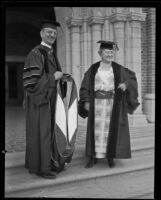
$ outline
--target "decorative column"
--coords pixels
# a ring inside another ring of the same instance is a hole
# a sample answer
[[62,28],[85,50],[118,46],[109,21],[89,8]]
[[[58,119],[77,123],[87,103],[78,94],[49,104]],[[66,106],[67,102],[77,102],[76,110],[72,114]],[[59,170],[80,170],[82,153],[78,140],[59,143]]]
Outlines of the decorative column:
[[100,57],[98,53],[99,48],[99,44],[98,46],[97,41],[101,40],[102,38],[102,26],[104,23],[104,18],[102,16],[101,9],[99,8],[94,8],[90,11],[92,12],[92,16],[88,19],[88,25],[91,26],[91,42],[92,58],[92,63],[96,62],[100,60]]
[[113,41],[114,39],[114,26],[112,22],[111,24],[111,20],[112,8],[108,8],[110,7],[106,8],[105,9],[105,13],[104,20],[105,18],[103,29],[103,38],[101,39],[108,41]]
[[91,51],[92,53],[91,46],[91,27],[87,26],[87,58],[88,56],[87,63],[88,68],[91,64],[92,62],[92,55]]
[[65,38],[66,44],[65,42],[66,48],[66,72],[70,74],[72,73],[71,62],[71,40],[70,29],[66,26]]
[[114,8],[111,10],[112,14],[109,19],[110,21],[113,25],[113,41],[117,43],[119,48],[119,52],[116,52],[115,59],[118,63],[124,66],[125,66],[125,56],[124,58],[125,52],[125,33],[124,28],[125,30],[126,14],[126,10],[123,8]]
[[132,32],[131,27],[131,25],[129,21],[126,21],[125,24],[125,56],[124,54],[125,62],[125,67],[130,68],[128,69],[132,69],[131,52],[131,34],[132,36],[131,30]]
[[[84,76],[85,71],[87,70],[90,64],[88,66],[88,59],[92,58],[91,57],[91,50],[89,50],[90,46],[87,44],[89,44],[88,39],[88,29],[87,20],[84,19],[83,22],[81,32],[81,67],[80,65],[81,80],[81,82]],[[84,13],[85,15],[85,12]]]
[[114,41],[116,41],[119,47],[119,52],[116,52],[116,56],[115,58],[118,62],[119,63],[124,66],[125,62],[124,61],[124,38],[125,40],[124,35],[125,37],[124,32],[124,22],[120,21],[119,22],[115,22],[114,25]]
[[133,115],[129,115],[129,121],[130,125],[135,125],[146,124],[145,115],[142,114],[142,110],[141,108],[142,104],[141,91],[141,21],[145,20],[145,14],[143,13],[142,12],[141,8],[113,8],[112,10],[112,14],[110,17],[110,22],[113,23],[114,27],[114,42],[118,42],[119,50],[117,54],[116,55],[116,62],[117,62],[132,70],[136,73],[138,84],[138,89],[140,106],[138,107]]
[[129,121],[130,121],[132,125],[146,124],[147,123],[146,120],[145,115],[142,114],[142,100],[141,95],[142,97],[141,84],[141,21],[144,21],[145,19],[145,13],[142,13],[142,9],[140,8],[130,8],[130,12],[127,15],[127,20],[128,20],[131,31],[130,41],[131,43],[131,52],[130,50],[131,56],[131,64],[130,68],[136,73],[138,84],[138,91],[139,95],[138,99],[140,103],[140,105],[135,112],[135,114],[133,115],[129,115]]
[[79,89],[80,85],[80,68],[79,70],[80,62],[80,27],[78,26],[73,26],[71,30],[71,51],[72,49],[71,53],[72,69],[72,73],[73,77],[75,77],[76,84],[78,89]]
[[71,44],[71,61],[72,69],[71,71],[77,86],[77,91],[79,91],[80,86],[81,82],[80,77],[81,77],[80,72],[81,59],[80,52],[81,54],[80,37],[80,29],[82,25],[82,23],[81,19],[77,18],[68,18],[67,23],[67,24],[70,29],[71,39],[70,38]]

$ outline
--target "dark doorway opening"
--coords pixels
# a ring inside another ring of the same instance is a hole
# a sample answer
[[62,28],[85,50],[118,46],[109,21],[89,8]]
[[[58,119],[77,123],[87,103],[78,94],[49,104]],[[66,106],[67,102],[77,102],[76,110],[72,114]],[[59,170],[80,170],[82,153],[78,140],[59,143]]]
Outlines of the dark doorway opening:
[[9,66],[8,70],[9,84],[9,99],[16,99],[18,95],[17,84],[17,66],[13,63]]
[[9,105],[18,105],[22,104],[23,98],[23,89],[22,76],[22,72],[24,63],[22,62],[7,62],[6,68],[7,66],[8,79],[8,83],[6,85],[7,89],[6,87],[7,94],[6,92],[6,104]]
[[6,27],[5,42],[6,40],[5,49],[6,56],[5,83],[6,81],[5,92],[6,90],[5,101],[6,105],[22,105],[23,99],[23,92],[22,73],[23,69],[24,61],[29,51],[41,42],[40,33],[40,25],[39,23],[40,19],[45,19],[56,20],[54,9],[53,7],[6,7]]

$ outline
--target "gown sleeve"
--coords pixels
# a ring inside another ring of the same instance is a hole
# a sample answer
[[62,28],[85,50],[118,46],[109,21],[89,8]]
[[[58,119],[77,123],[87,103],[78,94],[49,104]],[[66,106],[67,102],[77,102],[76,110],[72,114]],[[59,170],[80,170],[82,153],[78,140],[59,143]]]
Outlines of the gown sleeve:
[[135,72],[132,71],[128,69],[126,69],[126,76],[128,77],[125,81],[126,86],[127,88],[126,97],[127,111],[129,114],[133,114],[133,113],[140,104],[138,100],[138,85],[136,76]]
[[78,113],[82,118],[86,118],[88,116],[88,112],[84,107],[85,102],[90,102],[90,78],[91,70],[89,69],[86,73],[85,71],[84,77],[82,81],[81,86],[79,92],[79,98],[80,98],[78,102]]
[[38,50],[32,50],[27,57],[25,63],[23,71],[23,85],[25,90],[30,93],[35,94],[39,91],[42,92],[46,90],[51,87],[54,87],[55,85],[55,78],[53,74],[48,74],[44,73],[44,70],[43,57]]

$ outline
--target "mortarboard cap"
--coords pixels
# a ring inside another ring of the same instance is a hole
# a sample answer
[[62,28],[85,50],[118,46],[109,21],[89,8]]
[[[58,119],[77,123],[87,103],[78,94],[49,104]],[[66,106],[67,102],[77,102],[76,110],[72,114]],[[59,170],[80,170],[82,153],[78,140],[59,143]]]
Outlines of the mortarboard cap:
[[41,28],[45,28],[50,27],[56,29],[58,27],[60,27],[60,23],[52,20],[44,19],[45,20],[40,20]]
[[116,43],[111,41],[107,41],[101,40],[96,43],[100,43],[100,48],[103,49],[117,50],[119,50],[119,49]]

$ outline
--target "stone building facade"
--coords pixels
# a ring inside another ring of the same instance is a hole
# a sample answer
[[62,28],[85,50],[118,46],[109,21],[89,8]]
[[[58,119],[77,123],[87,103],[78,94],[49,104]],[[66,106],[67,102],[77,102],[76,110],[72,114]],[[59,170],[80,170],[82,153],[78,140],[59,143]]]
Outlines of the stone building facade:
[[[56,19],[61,22],[65,33],[59,33],[58,38],[58,44],[57,46],[58,56],[62,62],[62,66],[64,66],[64,70],[69,73],[72,73],[76,81],[78,89],[79,89],[84,72],[88,69],[91,64],[99,60],[98,50],[99,46],[95,43],[99,40],[111,40],[117,42],[119,49],[115,57],[115,61],[136,72],[138,82],[139,98],[141,105],[136,111],[134,116],[129,116],[132,124],[145,123],[144,116],[148,112],[154,117],[155,84],[155,8],[141,8],[137,7],[133,8],[123,7],[84,7],[64,8],[60,7],[55,9]],[[154,119],[150,120],[154,122]]]
[[[155,85],[155,8],[123,7],[54,7],[50,13],[51,16],[53,11],[53,19],[55,19],[61,23],[63,31],[58,28],[58,36],[56,46],[57,54],[64,72],[71,73],[75,79],[79,91],[80,85],[84,72],[89,68],[91,64],[99,60],[98,50],[99,46],[96,42],[99,40],[114,40],[119,45],[119,50],[115,57],[115,61],[136,72],[139,89],[139,100],[141,104],[136,111],[134,116],[129,116],[131,124],[146,123],[145,116],[149,107],[145,104],[145,100],[150,100],[151,109],[148,111],[154,115]],[[18,74],[19,83],[21,83],[21,79],[22,68],[27,51],[21,46],[18,53],[9,53],[10,48],[7,48],[6,57],[6,100],[10,99],[9,98],[8,68],[7,64],[11,62],[17,64],[21,63]],[[30,21],[25,15],[24,11],[21,12],[22,18],[18,17],[15,19],[16,23],[20,21],[31,27],[33,32],[38,32],[38,27],[36,23],[33,19],[38,18],[49,17],[49,11],[44,9],[44,13],[41,7],[41,12],[35,12],[27,11],[30,17]],[[32,43],[37,44],[39,35],[33,35],[29,38],[34,38]],[[15,23],[12,18],[13,13],[8,18],[7,25]],[[27,35],[24,32],[21,36],[22,41],[26,44]],[[19,92],[19,102],[21,103],[23,95],[21,86]],[[16,85],[20,87],[21,84]],[[23,55],[20,54],[24,51]],[[19,41],[17,43],[18,46]]]

